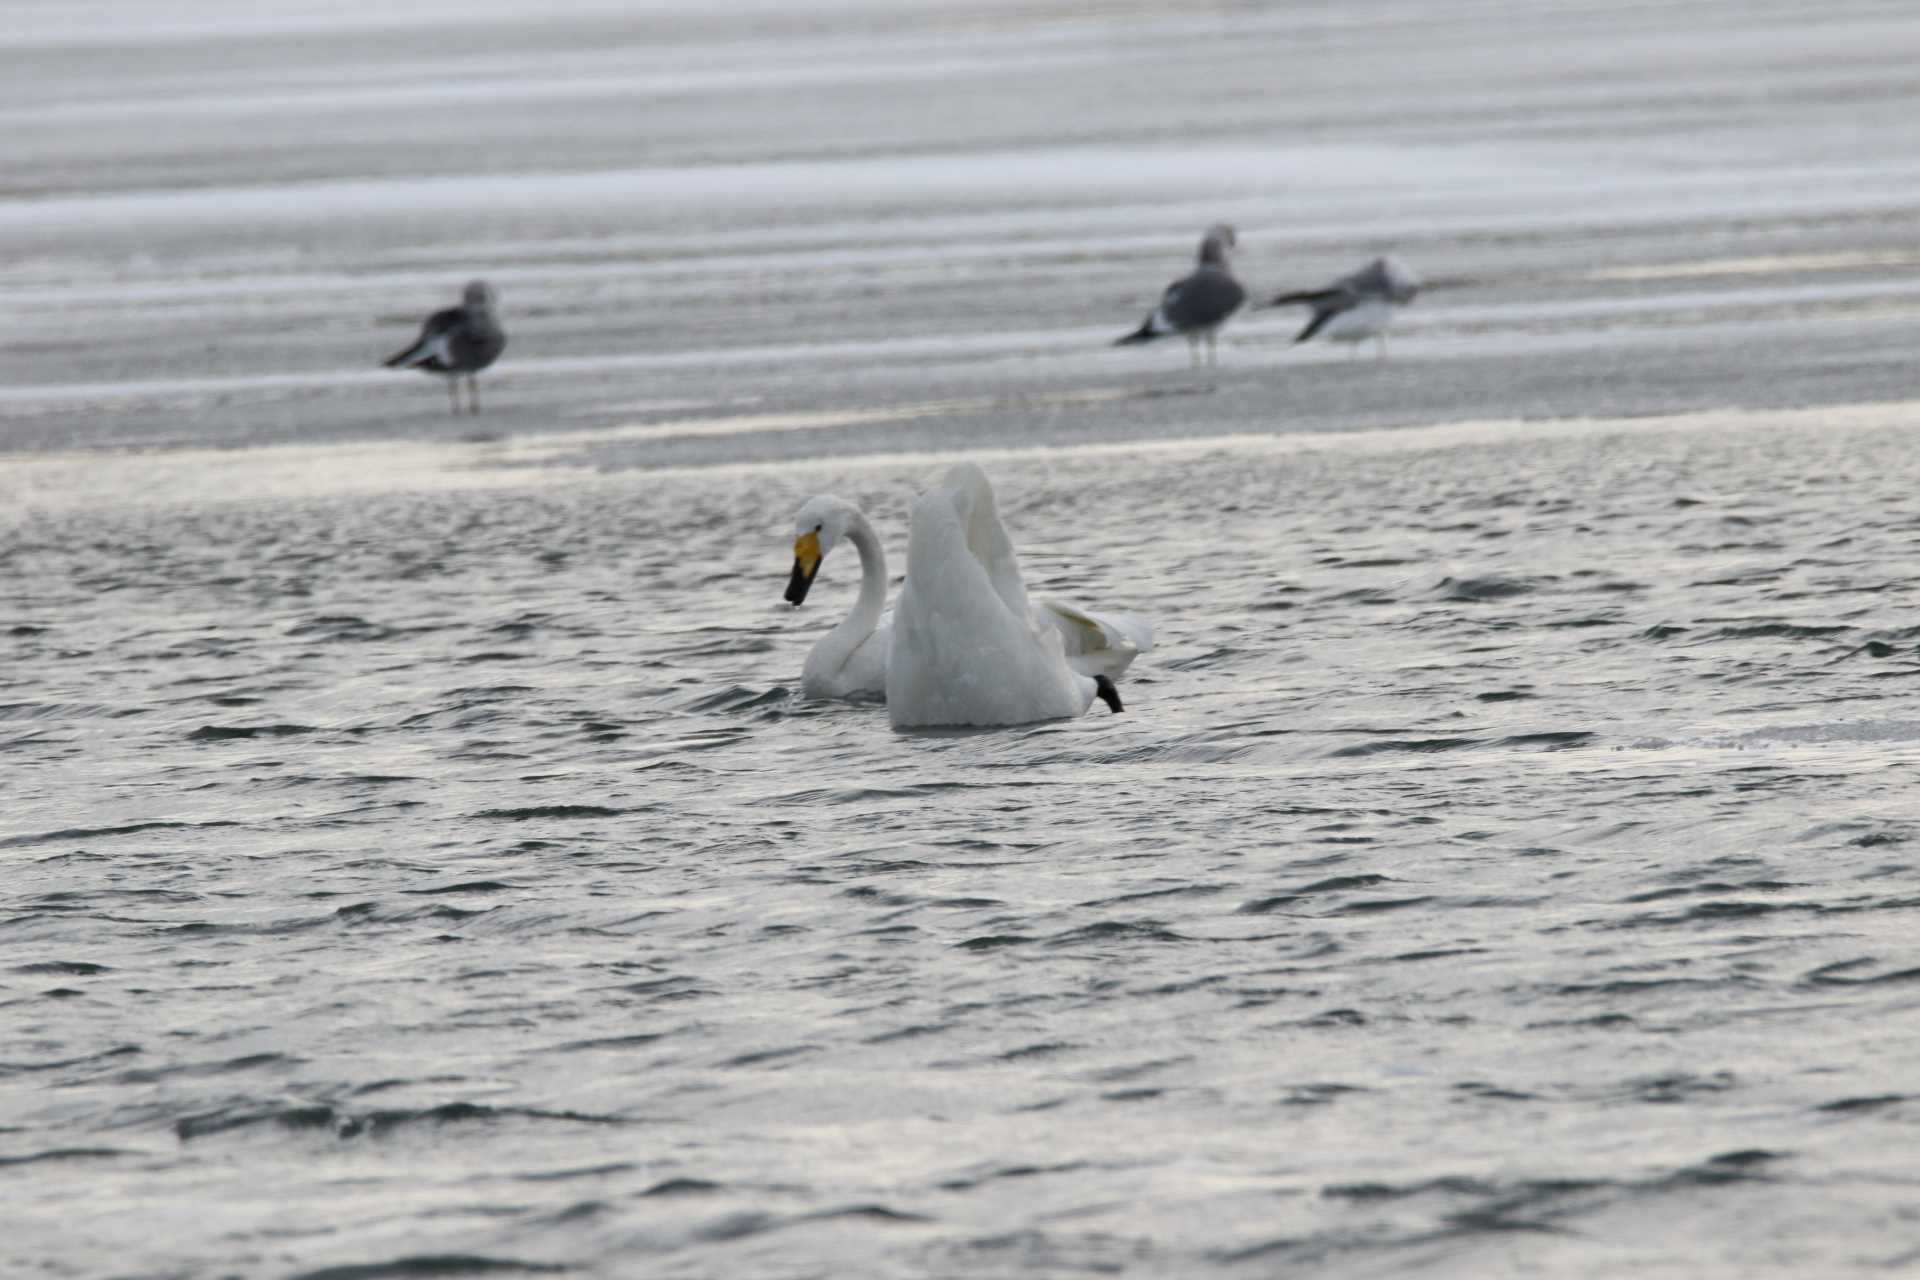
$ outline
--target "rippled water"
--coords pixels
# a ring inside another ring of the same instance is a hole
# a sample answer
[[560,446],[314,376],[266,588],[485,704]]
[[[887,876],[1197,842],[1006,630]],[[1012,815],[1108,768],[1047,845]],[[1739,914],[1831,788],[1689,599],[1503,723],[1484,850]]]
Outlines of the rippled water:
[[4,634],[6,1057],[11,1266],[67,1274],[463,1275],[484,1265],[671,1276],[1378,1273],[1388,1271],[1716,1274],[1911,1264],[1912,1088],[1920,651],[1912,431],[1896,412],[1550,429],[1508,427],[986,456],[1037,588],[1150,614],[1161,641],[1128,678],[1128,712],[1003,732],[894,733],[881,711],[795,701],[804,649],[852,598],[855,566],[831,559],[804,612],[781,605],[789,512],[816,489],[863,501],[901,556],[905,495],[938,473],[936,461],[654,473],[494,469],[455,485],[282,500],[100,503],[45,483],[0,565],[22,611]]

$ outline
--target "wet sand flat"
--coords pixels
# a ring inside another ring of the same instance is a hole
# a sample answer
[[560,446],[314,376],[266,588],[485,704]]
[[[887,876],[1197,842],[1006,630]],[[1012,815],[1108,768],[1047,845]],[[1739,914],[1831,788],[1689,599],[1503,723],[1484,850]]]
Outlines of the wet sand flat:
[[[0,225],[0,448],[248,442],[469,434],[429,383],[375,367],[473,274],[498,285],[513,345],[490,383],[486,431],[517,433],[758,412],[871,410],[932,399],[992,399],[943,433],[1004,443],[1034,432],[1026,395],[1118,388],[1194,391],[1200,398],[1048,411],[1043,430],[1087,439],[1882,401],[1908,394],[1920,182],[1914,24],[1886,5],[1233,6],[938,4],[623,10],[583,3],[516,9],[428,4],[395,15],[370,4],[280,20],[209,3],[157,24],[126,5],[85,26],[49,12],[0,38],[0,123],[12,141]],[[1188,263],[1201,227],[1222,218],[1241,229],[1240,272],[1259,297],[1323,281],[1388,248],[1440,283],[1404,315],[1392,363],[1351,368],[1333,347],[1289,348],[1297,312],[1250,313],[1230,328],[1220,376],[1189,380],[1183,350],[1108,350]],[[867,427],[812,437],[815,452],[919,446],[918,432]],[[711,458],[711,445],[661,440],[639,462]],[[733,439],[726,456],[784,446]]]

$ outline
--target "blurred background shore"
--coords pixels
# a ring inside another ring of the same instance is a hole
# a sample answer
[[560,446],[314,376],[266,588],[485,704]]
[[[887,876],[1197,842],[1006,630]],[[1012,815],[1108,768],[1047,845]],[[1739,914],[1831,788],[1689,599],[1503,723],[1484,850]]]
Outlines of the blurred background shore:
[[[163,6],[110,1],[13,4],[0,40],[0,451],[642,430],[598,465],[647,465],[1054,442],[1889,401],[1909,394],[1920,273],[1920,23],[1888,3],[1193,4],[948,0],[730,4],[361,0],[301,9],[201,0]],[[1188,375],[1182,344],[1108,349],[1189,263],[1200,229],[1218,219],[1239,227],[1238,271],[1255,298],[1319,283],[1391,249],[1437,283],[1403,315],[1389,362],[1325,346],[1289,347],[1298,311],[1248,312],[1226,330],[1219,374]],[[471,276],[494,282],[510,337],[478,420],[451,419],[437,384],[377,367]]]

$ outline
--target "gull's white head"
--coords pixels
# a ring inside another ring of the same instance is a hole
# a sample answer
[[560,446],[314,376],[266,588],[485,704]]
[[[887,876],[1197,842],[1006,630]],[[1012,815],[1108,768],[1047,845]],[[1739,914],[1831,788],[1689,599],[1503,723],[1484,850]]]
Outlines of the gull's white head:
[[489,310],[495,305],[495,295],[490,285],[482,280],[473,280],[466,285],[463,292],[463,304],[469,308]]
[[1229,254],[1237,245],[1236,233],[1230,224],[1218,223],[1209,227],[1205,233],[1199,249],[1199,261],[1204,264],[1225,265]]
[[1377,259],[1374,265],[1377,269],[1383,285],[1383,291],[1391,301],[1401,304],[1411,302],[1424,283],[1418,275],[1399,258],[1389,255]]
[[858,513],[852,504],[832,495],[818,495],[807,500],[796,515],[793,570],[784,598],[796,607],[803,602],[825,557],[848,531]]

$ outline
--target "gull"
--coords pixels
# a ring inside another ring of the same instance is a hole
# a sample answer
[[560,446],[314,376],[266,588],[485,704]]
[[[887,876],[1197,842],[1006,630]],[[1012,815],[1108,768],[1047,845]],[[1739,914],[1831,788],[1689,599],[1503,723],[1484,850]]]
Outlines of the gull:
[[1193,272],[1169,285],[1160,302],[1137,330],[1116,340],[1115,345],[1142,343],[1175,333],[1185,335],[1189,341],[1191,367],[1198,367],[1200,342],[1205,339],[1209,367],[1217,366],[1216,336],[1219,329],[1245,301],[1245,290],[1232,275],[1227,256],[1237,243],[1232,226],[1216,224],[1207,230],[1198,250],[1198,264]]
[[1322,333],[1330,340],[1356,344],[1351,348],[1356,355],[1358,343],[1370,337],[1376,339],[1380,358],[1386,358],[1386,332],[1398,307],[1412,301],[1423,283],[1404,263],[1390,256],[1380,258],[1318,290],[1291,292],[1276,296],[1269,305],[1306,304],[1313,310],[1310,320],[1293,341],[1300,344]]
[[475,374],[490,365],[502,351],[507,341],[494,313],[494,292],[485,281],[475,280],[465,286],[462,305],[430,314],[414,344],[383,362],[388,368],[415,368],[447,376],[453,413],[460,413],[458,390],[460,375],[466,375],[472,414],[480,412]]

